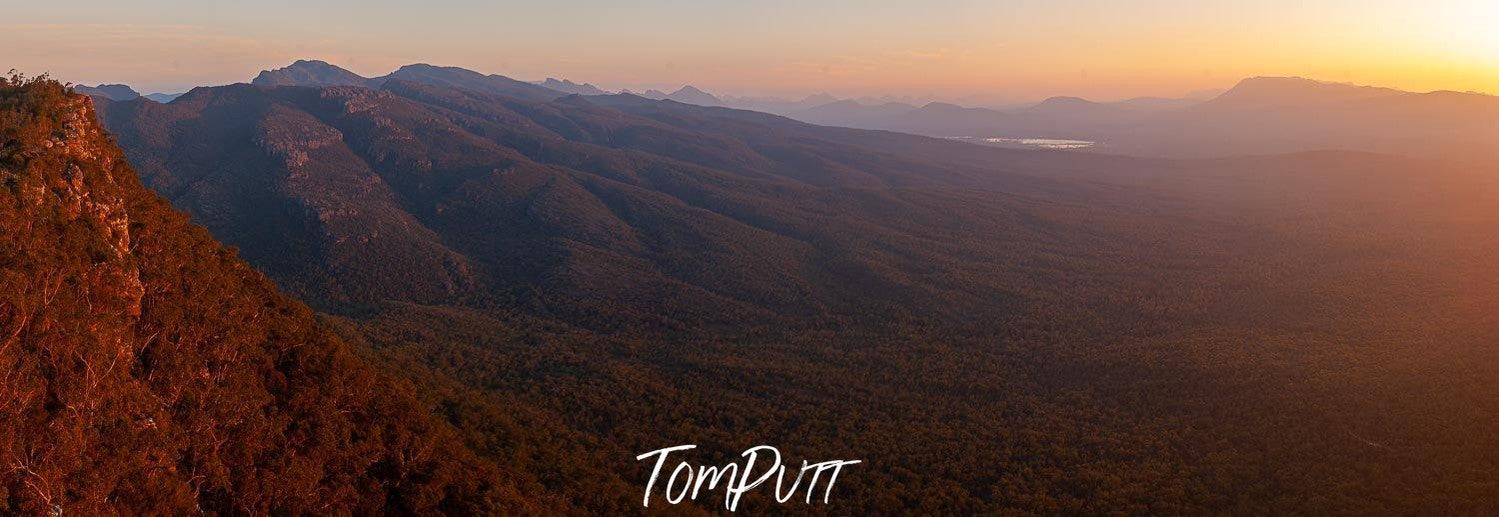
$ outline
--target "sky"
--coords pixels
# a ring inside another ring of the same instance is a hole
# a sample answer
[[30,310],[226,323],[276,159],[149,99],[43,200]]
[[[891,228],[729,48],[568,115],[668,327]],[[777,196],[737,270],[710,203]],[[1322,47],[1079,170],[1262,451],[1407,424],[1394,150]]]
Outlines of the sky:
[[261,69],[278,68],[300,58],[322,59],[372,77],[412,62],[453,65],[525,80],[560,77],[613,89],[693,85],[718,94],[796,96],[826,91],[840,96],[889,95],[996,102],[1074,95],[1103,101],[1140,96],[1176,96],[1228,87],[1246,76],[1297,76],[1423,91],[1450,90],[1499,93],[1499,0],[1135,0],[889,1],[881,0],[791,1],[567,0],[517,2],[472,0],[263,0],[256,2],[161,0],[69,0],[65,2],[27,2],[1,8],[0,30],[8,35],[0,51],[0,66],[82,84],[127,83],[144,92],[176,92],[195,86],[249,81]]

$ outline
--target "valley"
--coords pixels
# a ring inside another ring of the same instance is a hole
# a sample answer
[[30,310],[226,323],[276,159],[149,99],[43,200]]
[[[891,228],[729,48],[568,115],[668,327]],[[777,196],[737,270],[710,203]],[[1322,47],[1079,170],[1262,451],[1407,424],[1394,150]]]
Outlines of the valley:
[[[199,88],[167,104],[102,101],[101,117],[147,182],[291,292],[323,312],[324,320],[372,360],[409,378],[480,456],[526,476],[526,485],[588,511],[635,511],[649,466],[632,460],[639,453],[681,443],[702,443],[705,459],[724,464],[748,446],[774,442],[792,457],[848,457],[868,462],[840,480],[840,513],[898,508],[924,513],[1097,511],[1106,508],[1137,512],[1391,510],[1443,503],[1475,512],[1490,507],[1498,458],[1471,452],[1490,449],[1499,393],[1482,381],[1495,373],[1493,304],[1495,175],[1470,163],[1339,151],[1189,160],[1001,149],[903,134],[816,126],[765,114],[630,96],[510,96],[512,83],[468,72],[383,81],[376,87],[325,84]],[[750,493],[745,511],[767,511],[774,501]]]

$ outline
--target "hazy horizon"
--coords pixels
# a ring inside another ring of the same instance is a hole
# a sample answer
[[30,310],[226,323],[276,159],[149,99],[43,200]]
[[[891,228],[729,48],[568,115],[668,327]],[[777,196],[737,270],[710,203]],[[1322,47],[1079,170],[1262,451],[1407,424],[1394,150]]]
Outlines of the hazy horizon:
[[840,97],[888,96],[966,100],[976,104],[1021,101],[1064,95],[1109,100],[1226,89],[1247,76],[1287,76],[1424,91],[1499,92],[1499,8],[1479,0],[1353,2],[1340,0],[1313,6],[1278,0],[1250,6],[1224,2],[1185,3],[1156,0],[1123,7],[1082,0],[1044,4],[955,1],[938,7],[887,2],[831,2],[809,7],[782,1],[748,7],[658,0],[626,6],[593,1],[573,1],[567,10],[533,5],[444,0],[413,6],[390,1],[300,3],[272,0],[255,5],[190,6],[174,0],[146,0],[125,5],[88,0],[59,6],[30,4],[11,8],[5,28],[18,41],[3,51],[4,66],[82,84],[125,82],[144,92],[176,92],[195,86],[248,81],[259,70],[283,67],[297,59],[322,59],[367,76],[381,75],[403,64],[420,62],[456,66],[527,80],[557,77],[613,89],[693,85],[716,94],[795,97],[826,91]]

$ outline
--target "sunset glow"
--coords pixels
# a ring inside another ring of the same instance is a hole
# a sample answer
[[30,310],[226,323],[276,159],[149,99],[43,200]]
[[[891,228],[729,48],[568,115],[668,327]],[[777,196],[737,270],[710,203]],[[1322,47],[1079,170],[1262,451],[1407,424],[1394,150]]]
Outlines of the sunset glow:
[[284,0],[209,7],[165,0],[124,3],[90,0],[59,8],[36,3],[10,8],[2,28],[19,39],[0,51],[3,65],[83,83],[126,82],[154,91],[174,91],[197,85],[245,81],[255,72],[302,58],[321,58],[373,76],[418,60],[460,66],[526,79],[563,77],[611,88],[675,87],[686,83],[725,93],[797,95],[826,91],[842,95],[908,95],[995,101],[1074,95],[1106,99],[1224,89],[1245,76],[1296,76],[1410,89],[1499,92],[1499,4],[1485,0],[1402,0],[1301,2],[1285,0],[1252,3],[1155,0],[1125,4],[1077,0],[1047,3],[954,1],[943,5],[909,2],[828,2],[813,6],[781,1],[745,5],[661,0],[624,5],[576,0],[564,8],[542,9],[533,5],[450,0],[423,3],[330,1],[313,4]]

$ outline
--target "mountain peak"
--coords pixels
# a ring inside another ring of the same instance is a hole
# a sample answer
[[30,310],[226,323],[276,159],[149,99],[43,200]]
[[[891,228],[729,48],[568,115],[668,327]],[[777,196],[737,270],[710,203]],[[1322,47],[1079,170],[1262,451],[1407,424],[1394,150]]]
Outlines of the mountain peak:
[[1083,98],[1074,96],[1055,96],[1046,99],[1028,109],[1030,111],[1043,111],[1072,110],[1085,109],[1099,106],[1099,104]]
[[78,93],[94,97],[102,97],[110,100],[119,101],[126,101],[141,97],[139,93],[129,86],[122,84],[100,84],[96,86],[74,85],[73,90]]
[[150,100],[161,103],[169,103],[184,94],[182,93],[163,93],[159,92],[144,95],[142,96]]
[[578,83],[565,79],[549,78],[537,83],[541,86],[564,93],[584,95],[606,95],[606,92],[592,84],[588,83]]
[[1332,85],[1337,83],[1326,82],[1298,76],[1252,76],[1240,80],[1233,89],[1254,88],[1276,86],[1311,86]]
[[565,96],[565,92],[495,74],[488,75],[472,70],[454,66],[441,66],[424,63],[416,63],[403,66],[390,74],[375,80],[382,83],[391,79],[398,79],[421,83],[431,86],[445,86],[536,101],[549,101]]
[[1260,76],[1243,79],[1232,88],[1207,103],[1212,106],[1241,109],[1289,108],[1327,102],[1353,101],[1379,97],[1401,95],[1409,92],[1387,88],[1318,81],[1301,77],[1280,77]]
[[959,105],[945,102],[935,101],[928,103],[920,108],[922,111],[951,112],[961,111],[969,109]]
[[1345,89],[1356,89],[1361,87],[1350,84],[1327,82],[1296,76],[1256,76],[1242,79],[1222,95],[1242,95],[1276,91],[1280,92]]
[[1092,105],[1097,103],[1080,97],[1072,96],[1055,96],[1047,99],[1040,103],[1042,105]]
[[685,85],[672,93],[663,95],[664,99],[690,104],[705,106],[722,106],[722,101],[715,96],[693,86],[689,85]]
[[483,75],[481,73],[459,67],[434,65],[427,63],[411,63],[399,67],[396,71],[423,71],[438,70],[454,72],[466,72],[475,75]]
[[283,68],[262,71],[250,83],[254,85],[270,87],[285,86],[373,86],[372,80],[321,60],[311,60],[301,59]]

